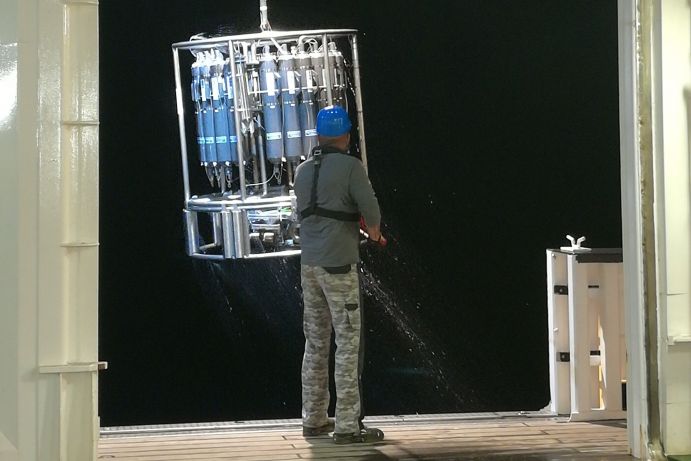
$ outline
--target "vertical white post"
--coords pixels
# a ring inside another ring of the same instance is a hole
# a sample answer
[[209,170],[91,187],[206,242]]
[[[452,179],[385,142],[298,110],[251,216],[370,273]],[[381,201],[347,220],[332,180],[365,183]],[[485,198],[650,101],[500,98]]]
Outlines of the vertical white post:
[[575,255],[567,255],[569,298],[570,352],[571,419],[577,421],[590,412],[590,362],[588,330],[588,299],[587,276],[587,266],[577,262]]
[[640,101],[640,76],[638,66],[638,35],[637,0],[618,0],[618,36],[620,143],[621,185],[622,205],[622,242],[623,246],[625,323],[627,348],[629,356],[627,374],[627,429],[629,443],[633,456],[644,459],[647,455],[648,429],[647,404],[646,400],[647,386],[645,377],[644,326],[643,266],[642,237],[640,146],[640,110],[645,107],[646,101]]
[[556,251],[547,250],[547,283],[548,317],[549,361],[550,373],[550,390],[551,396],[550,411],[557,414],[570,414],[570,362],[561,360],[560,353],[569,353],[569,334],[568,295],[564,293],[555,293],[555,286],[566,287],[568,283],[566,263],[566,255]]

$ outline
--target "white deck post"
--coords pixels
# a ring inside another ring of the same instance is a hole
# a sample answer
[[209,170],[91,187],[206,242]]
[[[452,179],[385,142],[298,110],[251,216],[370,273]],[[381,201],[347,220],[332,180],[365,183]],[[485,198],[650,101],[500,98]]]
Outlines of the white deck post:
[[587,267],[578,263],[574,255],[567,255],[569,298],[568,302],[569,308],[570,354],[571,416],[574,421],[586,416],[590,408],[591,399],[590,394],[591,383],[589,342],[588,331],[588,304]]
[[559,293],[559,287],[567,287],[567,279],[566,256],[562,253],[547,249],[547,287],[548,309],[548,327],[551,400],[549,409],[552,413],[565,415],[570,413],[570,363],[562,358],[561,354],[569,353],[569,339],[568,298],[567,293]]

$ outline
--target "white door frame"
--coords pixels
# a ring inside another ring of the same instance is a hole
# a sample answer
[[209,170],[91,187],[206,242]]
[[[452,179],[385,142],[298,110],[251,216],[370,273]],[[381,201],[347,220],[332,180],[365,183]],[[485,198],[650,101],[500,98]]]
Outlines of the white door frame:
[[628,364],[627,401],[629,442],[634,456],[646,459],[664,459],[665,454],[691,454],[691,403],[689,399],[691,368],[691,303],[688,298],[691,287],[691,206],[689,158],[689,117],[691,104],[686,100],[691,89],[691,6],[688,0],[618,0],[619,18],[619,64],[622,212]]

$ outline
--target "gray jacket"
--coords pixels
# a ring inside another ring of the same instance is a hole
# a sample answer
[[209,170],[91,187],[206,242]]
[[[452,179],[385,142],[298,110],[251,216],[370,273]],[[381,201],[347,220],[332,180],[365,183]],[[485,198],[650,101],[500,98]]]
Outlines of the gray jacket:
[[[380,211],[378,202],[363,166],[357,158],[342,153],[331,153],[322,155],[317,191],[317,205],[326,209],[351,213],[358,213],[363,216],[368,225],[375,226],[380,224]],[[313,215],[301,220],[300,234],[302,254],[301,264],[324,267],[334,267],[359,262],[359,223],[344,221]],[[310,205],[311,192],[314,173],[314,159],[310,158],[299,166],[296,171],[294,186],[299,212],[307,209]]]

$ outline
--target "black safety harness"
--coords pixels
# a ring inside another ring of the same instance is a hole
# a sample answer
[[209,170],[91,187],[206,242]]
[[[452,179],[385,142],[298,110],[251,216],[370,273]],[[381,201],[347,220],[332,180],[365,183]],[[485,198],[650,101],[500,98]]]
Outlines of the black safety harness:
[[325,145],[323,146],[317,146],[312,150],[312,154],[314,167],[313,178],[311,192],[310,203],[308,207],[300,212],[301,220],[313,215],[334,219],[340,221],[355,222],[359,221],[360,213],[351,213],[342,211],[332,210],[317,206],[317,189],[321,164],[324,155],[336,153],[347,155],[346,153],[332,146]]

